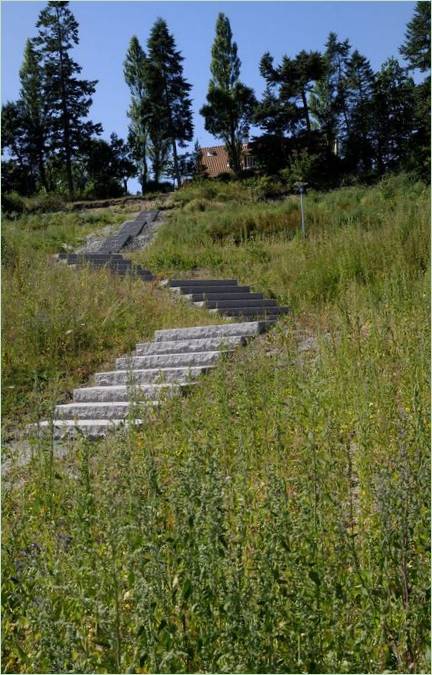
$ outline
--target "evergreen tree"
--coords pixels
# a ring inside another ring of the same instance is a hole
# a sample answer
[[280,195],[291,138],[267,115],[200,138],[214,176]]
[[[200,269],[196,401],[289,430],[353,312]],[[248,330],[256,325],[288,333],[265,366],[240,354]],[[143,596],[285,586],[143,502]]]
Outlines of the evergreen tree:
[[373,101],[375,147],[378,171],[381,175],[387,170],[396,170],[402,167],[410,153],[415,125],[415,85],[413,80],[406,75],[406,71],[402,68],[396,59],[390,58],[384,64],[376,76]]
[[410,69],[418,69],[423,72],[430,70],[431,58],[431,2],[419,1],[416,6],[412,20],[408,23],[404,43],[400,48],[400,52],[408,62]]
[[132,100],[128,113],[130,120],[128,142],[132,150],[132,155],[136,163],[142,191],[144,193],[148,175],[147,159],[149,136],[149,124],[148,101],[149,97],[146,78],[147,68],[146,56],[136,36],[132,35],[124,64],[124,74],[126,82],[130,88]]
[[30,163],[37,174],[41,185],[48,191],[47,177],[45,169],[46,139],[47,127],[46,122],[47,112],[44,97],[42,71],[38,55],[31,41],[27,39],[25,47],[23,63],[19,73],[21,85],[20,94],[20,101],[22,105],[22,124],[23,140]]
[[191,86],[184,77],[182,64],[183,58],[176,48],[175,42],[164,20],[158,19],[152,27],[147,44],[147,54],[148,62],[147,79],[149,91],[150,113],[152,120],[152,132],[154,136],[157,131],[161,134],[161,142],[157,150],[162,166],[166,155],[166,140],[170,144],[172,152],[174,169],[178,187],[182,184],[178,162],[177,143],[182,147],[193,138],[192,103],[189,97]]
[[216,36],[212,47],[211,76],[207,98],[207,104],[202,107],[200,112],[204,117],[206,130],[223,140],[229,157],[231,169],[238,175],[241,171],[242,142],[248,134],[256,102],[253,91],[239,81],[241,63],[238,55],[237,44],[233,41],[231,27],[228,19],[222,12],[218,17],[216,25]]
[[[2,167],[7,174],[8,180],[3,183],[5,190],[15,189],[23,194],[30,195],[36,190],[36,178],[31,158],[28,153],[28,145],[25,124],[25,116],[23,102],[19,100],[16,102],[8,102],[2,106],[1,117],[1,130],[2,154],[7,156],[2,163]],[[17,186],[12,188],[14,176],[17,180]]]
[[374,121],[373,101],[374,81],[374,74],[368,60],[355,49],[348,62],[346,76],[345,99],[349,121],[349,130],[345,142],[344,152],[347,169],[354,172],[358,175],[367,174],[371,171],[373,163],[373,145],[372,141]]
[[[430,72],[431,46],[431,11],[429,2],[417,2],[413,18],[408,24],[404,43],[399,51],[409,63],[409,70],[419,70],[423,72]],[[414,169],[427,181],[430,176],[430,147],[431,143],[430,124],[431,79],[429,73],[424,81],[416,86],[415,95],[416,102],[415,109],[415,115],[416,127],[414,132],[413,147],[411,155],[412,159],[411,163]]]
[[78,24],[69,8],[66,1],[50,1],[45,9],[41,11],[37,24],[39,30],[38,37],[33,41],[38,48],[41,57],[44,75],[44,97],[49,115],[49,148],[65,163],[67,183],[70,196],[73,197],[74,189],[72,164],[80,149],[93,135],[101,132],[102,126],[86,120],[92,101],[91,97],[95,90],[96,82],[77,78],[82,69],[72,58],[70,54],[71,49],[78,44]]

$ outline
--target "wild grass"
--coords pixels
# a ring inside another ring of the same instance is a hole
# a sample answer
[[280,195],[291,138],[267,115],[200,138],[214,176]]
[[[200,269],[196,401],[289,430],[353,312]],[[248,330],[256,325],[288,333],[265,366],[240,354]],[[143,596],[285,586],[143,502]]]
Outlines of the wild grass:
[[380,195],[380,186],[358,193],[342,190],[316,199],[316,224],[305,241],[280,234],[236,245],[191,237],[186,251],[187,223],[177,214],[179,259],[171,258],[171,222],[145,256],[163,271],[184,272],[187,253],[199,274],[235,274],[297,307],[294,315],[223,362],[184,398],[168,401],[139,431],[123,432],[94,445],[82,439],[71,445],[65,459],[55,459],[49,442],[36,441],[30,467],[16,468],[3,497],[3,672],[430,672],[429,411],[429,302],[427,195],[420,187],[396,178],[390,194]]

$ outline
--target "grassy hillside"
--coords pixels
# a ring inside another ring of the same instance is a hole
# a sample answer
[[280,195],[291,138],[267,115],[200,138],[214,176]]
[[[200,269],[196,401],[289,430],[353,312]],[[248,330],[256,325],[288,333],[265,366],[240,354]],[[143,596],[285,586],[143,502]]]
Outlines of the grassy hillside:
[[49,413],[55,403],[67,397],[74,386],[86,381],[95,370],[112,365],[116,356],[133,348],[136,342],[152,335],[157,328],[215,322],[207,313],[171,300],[156,285],[114,276],[104,271],[82,270],[78,273],[72,268],[58,264],[50,254],[82,244],[89,233],[97,232],[100,228],[125,221],[129,213],[123,209],[107,209],[93,212],[40,214],[2,221],[3,351],[3,428],[14,427],[25,418],[32,421]]
[[251,190],[226,186],[194,187],[177,193],[178,206],[150,249],[135,256],[159,273],[235,276],[293,306],[296,312],[205,377],[187,399],[169,401],[138,433],[120,434],[96,444],[77,441],[66,460],[55,460],[49,445],[36,444],[33,464],[15,472],[25,483],[4,493],[3,624],[4,672],[429,672],[429,396],[429,296],[428,189],[399,176],[372,188],[352,188],[307,197],[308,240],[298,238],[295,199],[275,204],[261,203]]

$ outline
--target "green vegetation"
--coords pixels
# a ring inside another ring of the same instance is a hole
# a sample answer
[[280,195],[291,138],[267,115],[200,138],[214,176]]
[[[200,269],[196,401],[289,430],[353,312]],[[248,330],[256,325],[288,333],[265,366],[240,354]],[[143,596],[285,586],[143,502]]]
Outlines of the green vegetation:
[[[245,190],[237,207],[226,185],[210,196],[205,185],[179,191],[177,200],[185,205],[174,212],[147,253],[134,254],[162,273],[185,273],[192,266],[201,274],[235,275],[295,306],[295,314],[224,362],[195,386],[189,398],[169,400],[138,432],[120,433],[99,443],[71,442],[66,459],[55,459],[51,445],[36,440],[31,465],[13,468],[3,493],[3,672],[429,672],[429,479],[428,190],[403,175],[372,187],[306,195],[308,237],[304,242],[296,235],[293,204],[253,204],[254,194]],[[97,347],[96,361],[159,325],[186,325],[192,318],[148,286],[144,292],[121,281],[92,275],[92,289],[87,275],[48,266],[45,275],[62,289],[55,296],[73,315],[57,335],[82,321],[66,294],[79,295],[81,313],[102,305],[89,342],[52,340],[51,360],[60,353],[71,369]],[[15,333],[3,337],[24,343],[28,334],[22,309]],[[109,332],[99,325],[107,307],[103,288],[110,300]],[[31,284],[22,283],[21,301],[35,294]],[[206,199],[205,212],[187,208],[194,200]],[[23,346],[13,347],[16,358],[23,358]],[[233,234],[220,227],[231,218]],[[135,317],[126,321],[125,306]],[[48,285],[39,269],[38,282]]]

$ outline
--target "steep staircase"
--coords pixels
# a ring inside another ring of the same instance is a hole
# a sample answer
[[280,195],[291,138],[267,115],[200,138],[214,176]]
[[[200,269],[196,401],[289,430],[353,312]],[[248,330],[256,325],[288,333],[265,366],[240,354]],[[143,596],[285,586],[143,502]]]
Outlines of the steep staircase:
[[216,313],[230,317],[236,318],[241,321],[261,320],[270,321],[275,321],[282,315],[289,313],[290,309],[285,306],[278,306],[275,299],[267,299],[260,293],[252,293],[249,286],[239,286],[237,281],[233,279],[223,280],[193,279],[183,279],[181,280],[169,280],[168,285],[171,291],[181,294],[191,301],[195,305],[207,308],[212,313]]
[[[290,312],[288,307],[278,305],[275,299],[267,299],[260,293],[252,292],[249,286],[240,286],[235,279],[192,279],[169,280],[161,283],[199,307],[206,308],[223,319],[238,322],[219,325],[156,331],[153,342],[138,343],[133,354],[117,358],[115,371],[96,373],[93,385],[73,390],[73,402],[56,406],[53,421],[40,423],[39,428],[52,430],[56,438],[82,433],[91,438],[101,437],[114,428],[123,425],[144,423],[146,409],[157,407],[164,399],[181,393],[195,382],[197,377],[213,368],[222,354],[230,353],[250,338],[270,328],[278,318]],[[119,251],[157,217],[158,211],[143,211],[132,221],[125,222],[118,233],[104,241],[98,252],[83,254],[60,254],[59,259],[76,266],[87,264],[97,268],[104,267],[117,274],[133,274],[145,281],[155,280],[150,271],[123,258]]]
[[74,390],[72,403],[55,406],[53,422],[40,422],[39,428],[52,430],[56,439],[81,433],[90,438],[102,437],[109,431],[121,425],[143,424],[145,409],[157,406],[166,398],[183,392],[187,387],[192,385],[198,376],[211,370],[223,354],[228,354],[251,338],[268,329],[274,321],[255,321],[155,331],[154,341],[137,344],[134,352],[129,356],[117,358],[115,371],[96,373],[92,386]]

